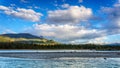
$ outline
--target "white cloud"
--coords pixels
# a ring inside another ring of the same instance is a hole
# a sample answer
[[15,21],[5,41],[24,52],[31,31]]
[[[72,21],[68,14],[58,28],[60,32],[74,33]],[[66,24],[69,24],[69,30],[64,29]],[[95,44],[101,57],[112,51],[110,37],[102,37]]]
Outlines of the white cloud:
[[22,3],[28,3],[28,1],[26,0],[21,0]]
[[[64,41],[68,41],[66,42],[71,41],[82,39],[92,39],[98,37],[106,35],[104,33],[106,32],[103,30],[91,29],[87,29],[83,27],[70,25],[65,24],[67,25],[58,25],[50,24],[52,25],[44,24],[35,24],[32,29],[30,29],[32,33],[37,35],[40,36],[41,35],[45,37],[57,40]],[[29,31],[28,29],[27,31]]]
[[110,8],[112,7],[106,7],[102,8],[102,11],[106,14],[107,18],[105,18],[109,21],[109,25],[108,23],[107,27],[114,28],[120,28],[120,6],[113,6],[115,7]]
[[120,0],[118,0],[118,3],[120,3]]
[[9,8],[4,6],[0,5],[0,10],[7,11],[9,10]]
[[4,6],[0,6],[0,10],[4,11],[5,14],[9,15],[20,18],[27,20],[34,21],[32,22],[36,22],[40,21],[40,17],[43,16],[42,14],[34,11],[35,10],[30,9],[18,8],[15,10],[12,9]]
[[33,7],[36,9],[40,9],[41,8],[37,6]]
[[68,6],[70,7],[63,10],[61,9],[62,10],[48,11],[48,22],[59,24],[68,23],[74,23],[72,24],[77,23],[78,23],[82,21],[86,21],[93,15],[92,10],[92,9],[84,7],[85,6]]
[[117,4],[120,4],[118,1],[117,3],[113,4],[113,7],[103,7],[102,9],[102,13],[104,13],[104,16],[105,20],[104,21],[108,22],[102,26],[105,26],[101,29],[105,29],[107,32],[106,31],[107,35],[111,35],[120,34],[120,6]]
[[81,2],[82,4],[83,0],[78,0],[80,4]]
[[17,6],[14,4],[10,4],[10,6],[15,7],[13,6]]
[[101,37],[98,37],[90,40],[86,43],[91,43],[94,44],[92,43],[97,44],[104,44],[108,42],[104,41],[108,38],[105,36]]
[[116,7],[120,7],[120,0],[119,0],[112,6]]
[[120,7],[120,3],[116,3],[115,5],[114,3],[114,7]]
[[60,6],[63,8],[69,8],[71,6],[68,4],[64,4]]
[[2,33],[2,34],[13,33],[17,33],[9,29],[5,29]]

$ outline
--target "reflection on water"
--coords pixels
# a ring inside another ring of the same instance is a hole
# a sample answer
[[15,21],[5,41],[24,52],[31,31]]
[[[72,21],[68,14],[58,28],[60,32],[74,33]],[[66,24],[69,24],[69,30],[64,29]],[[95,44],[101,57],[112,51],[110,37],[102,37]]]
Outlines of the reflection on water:
[[120,58],[106,58],[108,59],[100,58],[63,58],[47,59],[38,59],[40,60],[36,59],[38,60],[32,59],[25,59],[9,58],[1,57],[0,60],[0,68],[120,68]]

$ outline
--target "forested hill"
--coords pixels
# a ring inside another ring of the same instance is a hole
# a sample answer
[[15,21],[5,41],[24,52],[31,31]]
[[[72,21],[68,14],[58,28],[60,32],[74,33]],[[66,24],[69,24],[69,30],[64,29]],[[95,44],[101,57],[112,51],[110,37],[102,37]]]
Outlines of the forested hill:
[[33,39],[43,39],[43,36],[38,36],[40,37],[33,35],[32,35],[28,33],[21,33],[17,34],[1,34],[0,36],[3,36],[13,38],[20,38]]
[[34,44],[55,44],[58,43],[53,40],[50,40],[46,39],[42,36],[38,36],[32,35],[28,33],[20,33],[18,34],[1,34],[0,37],[0,42],[17,42],[21,43]]

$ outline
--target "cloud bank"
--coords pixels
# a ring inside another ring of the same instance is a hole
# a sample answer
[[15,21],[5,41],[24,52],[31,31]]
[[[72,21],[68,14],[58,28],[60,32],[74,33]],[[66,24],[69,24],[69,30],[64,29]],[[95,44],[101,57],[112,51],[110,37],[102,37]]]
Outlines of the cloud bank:
[[0,10],[4,12],[5,14],[13,16],[19,18],[32,21],[32,22],[36,22],[40,21],[41,16],[43,16],[43,14],[33,11],[35,10],[30,9],[18,8],[14,10],[12,8],[3,6],[0,6]]
[[[107,19],[104,19],[108,21],[108,23],[104,25],[104,28],[109,31],[107,32],[110,34],[119,34],[120,32],[120,6],[116,5],[118,6],[114,6],[117,4],[114,4],[113,7],[104,7],[102,8],[102,12],[105,13],[106,17],[105,18]],[[116,3],[119,4],[120,4],[120,3]]]
[[63,24],[66,23],[64,24],[68,23],[66,24],[72,23],[72,24],[76,23],[80,23],[82,21],[87,21],[93,14],[92,9],[84,7],[85,6],[69,6],[68,4],[65,4],[61,6],[67,9],[61,9],[52,11],[48,11],[48,15],[47,19],[49,23],[59,24]]
[[82,39],[91,39],[103,36],[105,36],[105,30],[90,29],[85,28],[81,26],[80,28],[80,26],[68,25],[69,24],[63,25],[58,25],[50,24],[52,25],[46,24],[35,24],[32,29],[26,31],[31,31],[33,33],[37,35],[41,35],[48,38],[53,39],[64,42],[65,41],[72,41]]

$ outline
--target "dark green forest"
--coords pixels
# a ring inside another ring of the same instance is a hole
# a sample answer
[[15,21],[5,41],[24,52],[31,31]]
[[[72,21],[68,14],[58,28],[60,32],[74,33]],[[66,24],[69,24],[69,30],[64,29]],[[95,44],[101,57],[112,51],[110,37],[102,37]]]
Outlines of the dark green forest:
[[101,45],[89,44],[75,44],[77,45],[73,44],[45,44],[47,45],[40,44],[36,44],[32,43],[30,44],[15,42],[10,42],[6,43],[5,41],[5,43],[1,42],[0,45],[0,49],[82,49],[80,50],[84,49],[95,50],[120,50],[120,46],[105,45]]

